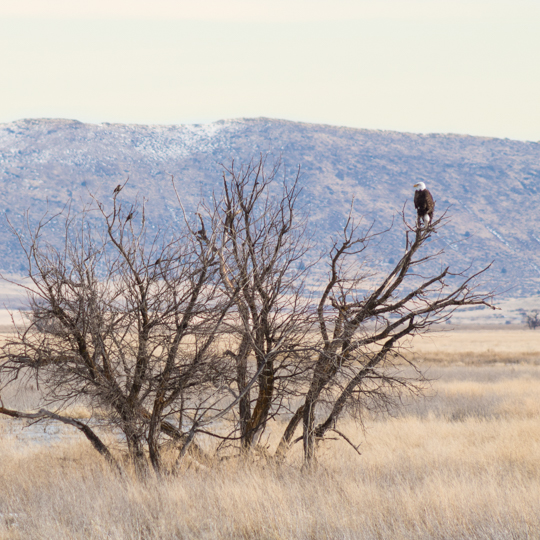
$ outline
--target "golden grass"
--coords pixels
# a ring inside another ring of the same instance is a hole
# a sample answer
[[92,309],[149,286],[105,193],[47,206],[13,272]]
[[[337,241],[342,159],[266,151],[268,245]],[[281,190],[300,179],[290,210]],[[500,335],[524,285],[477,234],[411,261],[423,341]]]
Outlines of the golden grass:
[[[185,467],[176,477],[136,479],[129,474],[120,479],[84,441],[62,441],[53,445],[24,445],[5,429],[0,439],[0,539],[171,539],[176,538],[229,539],[540,539],[540,365],[493,365],[433,367],[431,375],[436,377],[430,399],[412,401],[395,419],[374,415],[366,420],[365,434],[350,420],[341,429],[362,447],[360,457],[342,440],[328,440],[318,447],[318,466],[310,472],[301,471],[300,448],[296,446],[287,462],[281,466],[265,461],[228,460],[205,468]],[[10,419],[0,423],[6,429]]]
[[529,330],[522,326],[480,327],[458,327],[445,331],[434,332],[423,336],[418,336],[408,344],[406,355],[411,359],[441,364],[452,364],[457,363],[472,364],[505,362],[523,362],[540,364],[540,330]]

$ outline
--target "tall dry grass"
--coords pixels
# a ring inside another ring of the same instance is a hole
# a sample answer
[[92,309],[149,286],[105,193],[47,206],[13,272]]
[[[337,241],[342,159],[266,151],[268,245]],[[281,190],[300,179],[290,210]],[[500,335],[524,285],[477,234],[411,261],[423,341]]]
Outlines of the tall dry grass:
[[360,457],[342,440],[330,440],[319,445],[317,467],[307,473],[301,469],[300,448],[295,448],[288,462],[280,466],[267,461],[228,460],[205,467],[185,466],[178,476],[139,479],[127,473],[123,478],[112,472],[85,441],[61,439],[53,444],[27,444],[9,420],[0,422],[4,432],[0,438],[0,539],[168,539],[179,538],[230,539],[540,539],[540,367],[535,365],[434,367],[429,374],[435,377],[430,399],[411,402],[393,418],[374,415],[367,419],[364,433],[351,421],[341,429],[362,446]]

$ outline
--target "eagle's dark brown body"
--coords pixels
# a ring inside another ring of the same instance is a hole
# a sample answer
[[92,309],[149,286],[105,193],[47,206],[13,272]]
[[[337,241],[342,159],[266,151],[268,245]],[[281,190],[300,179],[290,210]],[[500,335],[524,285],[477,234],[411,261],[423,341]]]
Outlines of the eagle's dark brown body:
[[[418,218],[422,220],[425,225],[432,222],[435,203],[431,194],[428,189],[421,189],[415,191],[414,200],[414,204],[418,214]],[[427,224],[425,216],[429,216],[429,221]]]

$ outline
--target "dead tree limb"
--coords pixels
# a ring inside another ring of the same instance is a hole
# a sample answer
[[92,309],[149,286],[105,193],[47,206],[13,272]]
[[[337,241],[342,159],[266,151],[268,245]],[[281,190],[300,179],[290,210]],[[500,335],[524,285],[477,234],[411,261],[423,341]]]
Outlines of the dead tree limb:
[[0,406],[0,413],[15,418],[20,418],[36,420],[50,419],[58,421],[67,425],[73,426],[83,433],[95,449],[106,459],[108,463],[115,467],[118,472],[123,472],[118,463],[114,458],[108,448],[93,430],[87,424],[75,419],[59,415],[45,409],[41,409],[35,413],[27,413],[5,408]]

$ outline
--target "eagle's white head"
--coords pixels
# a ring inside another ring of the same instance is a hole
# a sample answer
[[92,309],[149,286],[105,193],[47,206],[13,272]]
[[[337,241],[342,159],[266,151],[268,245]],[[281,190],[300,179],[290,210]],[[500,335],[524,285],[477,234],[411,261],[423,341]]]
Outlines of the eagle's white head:
[[426,186],[424,182],[418,182],[420,183],[416,183],[413,187],[418,189],[419,190],[425,190],[426,188]]

